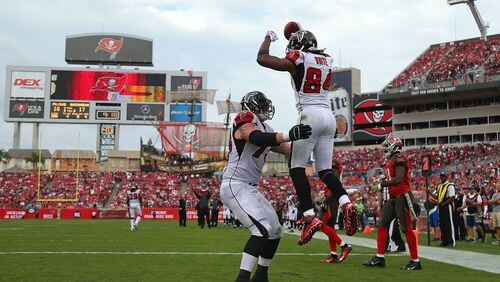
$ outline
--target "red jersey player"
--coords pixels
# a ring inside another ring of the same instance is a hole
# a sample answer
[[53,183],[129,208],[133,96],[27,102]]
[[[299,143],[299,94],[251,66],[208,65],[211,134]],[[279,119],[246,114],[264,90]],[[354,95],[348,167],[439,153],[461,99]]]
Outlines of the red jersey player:
[[386,158],[387,180],[379,183],[380,187],[388,187],[389,199],[382,208],[381,217],[377,225],[377,254],[369,260],[364,262],[363,265],[371,267],[376,266],[381,267],[385,267],[385,259],[384,257],[386,242],[388,238],[388,228],[391,222],[394,218],[398,218],[400,223],[400,229],[405,235],[409,246],[411,259],[408,264],[402,267],[403,270],[417,270],[422,268],[418,255],[417,239],[412,229],[412,218],[417,219],[413,208],[413,198],[411,193],[409,172],[410,168],[409,162],[405,155],[401,152],[402,148],[402,141],[398,138],[390,135],[382,144],[386,153]]
[[[334,227],[338,210],[338,204],[337,202],[327,187],[323,192],[325,196],[325,199],[321,208],[319,216],[318,216],[323,224],[321,231],[327,235],[329,240],[330,251],[330,255],[324,259],[321,260],[321,262],[326,263],[340,263],[345,260],[352,249],[351,245],[345,243],[338,235]],[[335,176],[340,179],[343,170],[341,162],[339,160],[333,159],[332,162],[332,170]],[[337,244],[341,247],[341,254],[339,257],[337,254]]]

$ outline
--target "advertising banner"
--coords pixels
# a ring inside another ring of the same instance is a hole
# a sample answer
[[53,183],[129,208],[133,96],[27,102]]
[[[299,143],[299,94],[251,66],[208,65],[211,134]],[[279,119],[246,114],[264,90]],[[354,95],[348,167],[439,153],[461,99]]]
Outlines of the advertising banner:
[[32,100],[27,101],[15,100],[11,100],[9,109],[9,117],[14,118],[25,118],[34,119],[32,118],[43,119],[44,117],[44,101]]
[[171,79],[171,90],[174,91],[199,90],[203,89],[202,88],[202,77],[200,76],[172,76]]
[[165,102],[165,87],[166,75],[157,73],[136,73],[118,72],[96,71],[73,71],[53,70],[51,73],[51,80],[50,99],[55,100],[103,101],[132,102]]
[[127,104],[127,120],[134,121],[134,120],[143,121],[164,121],[164,114],[165,108],[163,104]]
[[57,208],[42,208],[38,210],[38,219],[57,219]]
[[61,209],[61,219],[95,219],[99,217],[99,210],[97,209],[85,208],[80,209],[76,208],[63,208],[65,209]]
[[11,76],[11,89],[10,98],[44,98],[45,84],[45,72],[35,71],[12,71]]
[[[146,208],[142,210],[143,216],[142,218],[146,220],[179,220],[179,213],[178,209],[174,208]],[[190,208],[186,210],[186,220],[198,220],[197,212],[195,209]],[[218,220],[223,220],[222,210],[219,210]]]
[[340,142],[351,141],[352,126],[351,122],[352,118],[351,107],[351,101],[349,93],[343,88],[339,88],[339,89],[329,92],[329,97],[332,111],[335,117],[337,126],[337,133],[334,139],[334,142]]
[[170,122],[166,123],[163,123],[158,126],[158,130],[162,139],[163,150],[168,154],[187,154],[191,152],[198,153],[218,152],[223,149],[224,143],[225,129],[223,123],[198,123],[194,124],[183,122],[183,123]]
[[191,104],[171,104],[170,107],[170,121],[175,122],[186,122],[190,121],[190,117],[189,115],[192,111],[193,113],[192,121],[195,122],[201,122],[202,116],[202,105],[200,104],[196,104],[192,106]]
[[0,219],[23,219],[23,218],[26,213],[26,211],[21,209],[0,209]]

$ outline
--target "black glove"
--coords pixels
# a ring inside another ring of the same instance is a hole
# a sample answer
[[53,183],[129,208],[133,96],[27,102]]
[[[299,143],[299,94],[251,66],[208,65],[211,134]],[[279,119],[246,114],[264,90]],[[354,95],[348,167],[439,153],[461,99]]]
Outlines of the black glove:
[[312,132],[312,127],[311,129],[310,125],[299,124],[292,127],[289,131],[289,137],[290,141],[295,141],[301,139],[308,139]]

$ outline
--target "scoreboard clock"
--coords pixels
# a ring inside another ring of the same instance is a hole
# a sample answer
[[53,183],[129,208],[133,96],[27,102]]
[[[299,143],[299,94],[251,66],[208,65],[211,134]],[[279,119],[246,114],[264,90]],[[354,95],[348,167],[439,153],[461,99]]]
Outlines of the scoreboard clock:
[[120,110],[96,110],[96,116],[95,114],[96,120],[120,120],[121,116]]
[[75,119],[80,120],[85,119],[89,119],[90,103],[82,102],[51,102],[50,113],[50,119]]

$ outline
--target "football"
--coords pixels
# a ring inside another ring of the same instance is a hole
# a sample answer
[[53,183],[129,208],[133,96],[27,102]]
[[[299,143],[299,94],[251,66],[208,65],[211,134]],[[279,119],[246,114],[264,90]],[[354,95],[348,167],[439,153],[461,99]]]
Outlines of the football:
[[291,37],[291,34],[296,32],[302,29],[299,23],[298,22],[290,21],[292,22],[288,22],[284,28],[284,35],[287,40]]

